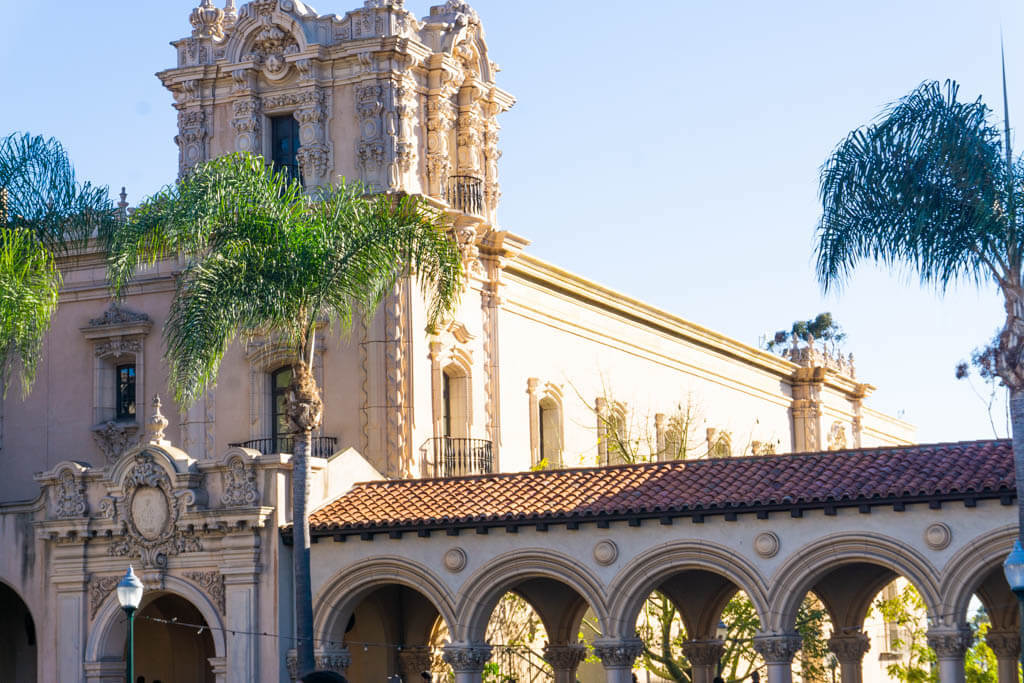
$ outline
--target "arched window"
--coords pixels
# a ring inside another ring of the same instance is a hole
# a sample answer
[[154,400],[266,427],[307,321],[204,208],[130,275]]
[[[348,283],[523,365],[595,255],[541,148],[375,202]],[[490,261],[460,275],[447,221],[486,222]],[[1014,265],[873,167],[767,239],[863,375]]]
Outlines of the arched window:
[[279,453],[291,453],[291,427],[286,413],[287,405],[287,392],[292,380],[292,368],[288,365],[271,372],[271,392],[272,396],[270,420],[275,451]]
[[559,467],[561,463],[562,446],[561,439],[561,423],[560,406],[552,397],[546,396],[538,402],[539,417],[538,421],[539,433],[539,452],[540,458],[548,463],[550,467]]

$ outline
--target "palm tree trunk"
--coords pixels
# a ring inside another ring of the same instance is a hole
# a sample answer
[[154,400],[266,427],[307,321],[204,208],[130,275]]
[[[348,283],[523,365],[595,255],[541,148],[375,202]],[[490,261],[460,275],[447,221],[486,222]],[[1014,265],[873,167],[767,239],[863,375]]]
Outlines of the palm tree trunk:
[[295,433],[292,460],[292,509],[293,531],[292,563],[293,577],[297,665],[299,677],[315,670],[313,631],[313,616],[310,569],[310,531],[307,510],[309,495],[309,454],[310,431],[303,430]]
[[1018,507],[1018,537],[1024,546],[1024,388],[1010,391],[1010,405],[1014,467]]

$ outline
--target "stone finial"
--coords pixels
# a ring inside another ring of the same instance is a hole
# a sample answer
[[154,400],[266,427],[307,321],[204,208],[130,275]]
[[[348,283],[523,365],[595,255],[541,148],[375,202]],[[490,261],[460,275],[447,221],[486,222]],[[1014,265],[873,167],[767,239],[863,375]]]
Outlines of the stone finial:
[[229,30],[233,27],[237,20],[238,15],[234,0],[226,0],[225,6],[223,12],[223,20],[222,24],[225,31]]
[[152,444],[165,446],[170,444],[165,438],[164,429],[169,425],[168,420],[161,414],[161,402],[159,395],[155,395],[151,403],[152,409],[152,413],[147,422],[146,428],[147,436],[146,441]]
[[200,5],[191,12],[189,19],[193,27],[193,37],[222,39],[224,35],[223,31],[224,11],[214,6],[213,0],[201,0]]

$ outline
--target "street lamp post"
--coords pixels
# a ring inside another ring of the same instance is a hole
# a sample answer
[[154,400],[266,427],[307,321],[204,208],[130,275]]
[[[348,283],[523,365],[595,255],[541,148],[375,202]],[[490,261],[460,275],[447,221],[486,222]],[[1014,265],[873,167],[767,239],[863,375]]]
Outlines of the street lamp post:
[[1024,552],[1020,540],[1016,540],[1012,551],[1003,563],[1005,577],[1011,589],[1017,597],[1020,609],[1020,627],[1021,651],[1020,660],[1024,665]]
[[134,573],[133,569],[130,565],[125,575],[117,586],[117,597],[120,605],[127,615],[127,683],[134,683],[134,655],[133,650],[134,646],[133,639],[134,615],[140,603],[144,589],[144,585]]

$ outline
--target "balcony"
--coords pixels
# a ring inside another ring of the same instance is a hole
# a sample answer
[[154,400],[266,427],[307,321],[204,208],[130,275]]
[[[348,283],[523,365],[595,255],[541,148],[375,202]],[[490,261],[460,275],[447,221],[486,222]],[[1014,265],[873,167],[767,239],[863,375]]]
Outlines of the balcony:
[[440,437],[427,440],[421,448],[424,458],[424,477],[450,477],[477,474],[493,474],[492,442],[488,440],[466,438]]
[[449,206],[466,214],[477,216],[482,216],[484,211],[483,192],[483,179],[473,176],[449,176],[446,185],[445,198]]
[[[289,436],[285,437],[255,439],[243,442],[228,443],[228,447],[239,447],[253,449],[265,455],[278,454],[293,454],[294,438]],[[312,457],[323,458],[328,458],[335,452],[337,444],[337,437],[312,437],[310,441],[310,453]]]

